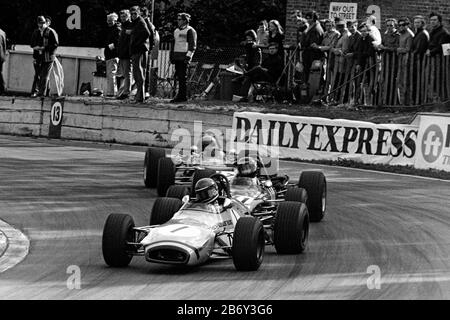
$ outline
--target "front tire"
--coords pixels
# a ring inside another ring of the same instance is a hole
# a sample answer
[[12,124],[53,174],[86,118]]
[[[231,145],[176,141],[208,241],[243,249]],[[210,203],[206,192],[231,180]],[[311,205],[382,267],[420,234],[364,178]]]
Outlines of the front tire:
[[127,242],[134,242],[134,230],[135,224],[132,217],[128,215],[118,214],[111,214],[107,219],[104,227],[102,241],[102,249],[104,261],[111,267],[120,268],[127,267],[131,262],[133,255],[128,252]]
[[259,219],[252,217],[243,217],[238,220],[234,233],[232,249],[232,256],[235,267],[238,271],[254,271],[258,270],[263,260],[265,245],[265,238],[264,227]]
[[296,202],[307,203],[308,197],[307,191],[305,189],[296,187],[292,187],[294,188],[288,188],[286,192],[285,199],[285,201]]
[[176,169],[172,159],[168,158],[163,158],[159,160],[158,166],[158,170],[157,187],[158,196],[163,197],[165,196],[170,186],[174,185],[175,181],[175,175]]
[[283,202],[279,204],[275,219],[274,230],[274,243],[277,253],[282,254],[298,254],[304,252],[307,248],[309,233],[309,221],[308,208],[304,203],[294,202]]
[[152,212],[150,218],[150,226],[156,225],[160,225],[164,224],[170,220],[174,215],[182,206],[182,201],[178,199],[172,198],[157,198],[153,206]]
[[165,157],[165,150],[158,148],[148,148],[145,155],[144,166],[144,170],[143,174],[144,178],[144,183],[147,188],[156,188],[157,184],[158,170],[158,164],[160,159]]
[[307,206],[310,216],[311,222],[318,222],[322,221],[325,216],[327,207],[327,184],[325,176],[322,172],[314,171],[306,171],[301,174],[298,187],[306,189],[308,196]]

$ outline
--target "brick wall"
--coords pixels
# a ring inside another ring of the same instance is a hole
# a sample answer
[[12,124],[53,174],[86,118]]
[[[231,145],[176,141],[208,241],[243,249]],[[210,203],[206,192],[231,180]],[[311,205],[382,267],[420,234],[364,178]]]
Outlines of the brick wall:
[[351,0],[345,1],[333,0],[318,0],[314,1],[308,0],[287,0],[287,13],[286,30],[288,43],[295,43],[296,35],[296,31],[295,20],[290,17],[295,10],[300,10],[304,13],[311,10],[316,10],[319,14],[321,19],[328,18],[329,14],[330,2],[349,2],[358,3],[358,19],[365,19],[367,8],[371,5],[376,5],[380,7],[381,11],[381,16],[382,26],[384,29],[383,21],[388,18],[392,17],[396,18],[406,16],[412,20],[413,16],[420,14],[427,17],[430,12],[439,12],[443,17],[444,25],[449,29],[450,19],[450,0]]

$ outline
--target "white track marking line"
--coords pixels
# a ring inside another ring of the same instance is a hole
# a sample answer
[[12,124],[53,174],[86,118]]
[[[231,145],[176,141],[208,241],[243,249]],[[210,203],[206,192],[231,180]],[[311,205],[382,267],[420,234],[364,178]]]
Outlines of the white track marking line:
[[23,261],[28,254],[30,245],[29,239],[20,231],[14,228],[8,224],[1,220],[0,221],[0,233],[2,233],[5,240],[4,252],[0,253],[0,274],[11,268]]

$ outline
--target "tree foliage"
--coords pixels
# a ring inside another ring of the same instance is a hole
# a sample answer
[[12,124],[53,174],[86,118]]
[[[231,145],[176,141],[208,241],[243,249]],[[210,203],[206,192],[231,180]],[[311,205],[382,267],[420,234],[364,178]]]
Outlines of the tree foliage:
[[[20,44],[28,44],[32,32],[36,27],[36,17],[41,14],[52,16],[52,27],[56,29],[59,35],[61,45],[100,47],[106,26],[106,14],[136,5],[142,6],[152,2],[148,0],[21,0],[14,1],[0,0],[0,27],[5,31],[12,42]],[[155,0],[155,9],[154,22],[164,39],[170,39],[174,30],[176,21],[176,14],[183,11],[192,14],[192,24],[199,34],[199,43],[210,47],[238,44],[243,38],[243,33],[250,28],[256,29],[258,21],[276,19],[284,23],[286,0]],[[80,6],[82,14],[82,30],[67,30],[66,21],[69,16],[66,12],[68,6],[73,4]]]

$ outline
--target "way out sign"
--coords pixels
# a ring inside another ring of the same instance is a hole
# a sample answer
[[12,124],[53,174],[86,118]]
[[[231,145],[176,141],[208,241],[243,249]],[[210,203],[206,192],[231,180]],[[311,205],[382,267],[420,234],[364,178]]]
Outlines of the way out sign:
[[345,21],[345,22],[350,21],[356,21],[357,19],[357,3],[330,2],[330,12],[329,17],[333,22],[336,17],[339,17]]
[[61,131],[63,119],[63,111],[64,101],[63,99],[59,99],[57,100],[53,100],[50,114],[49,135],[50,138],[55,138],[59,139],[61,136]]

